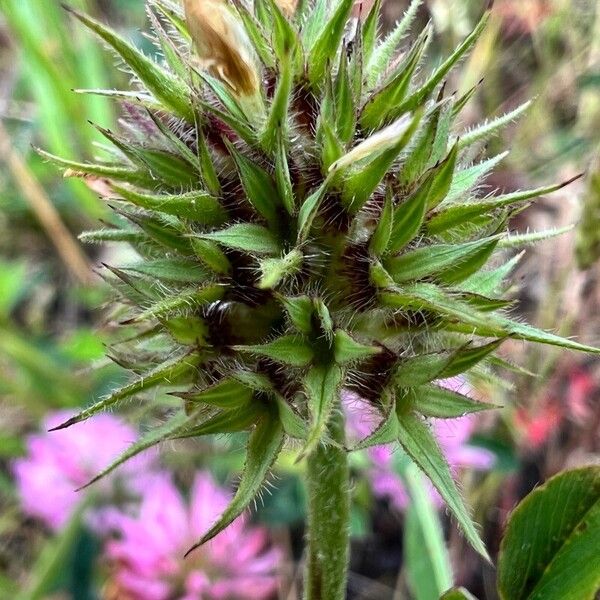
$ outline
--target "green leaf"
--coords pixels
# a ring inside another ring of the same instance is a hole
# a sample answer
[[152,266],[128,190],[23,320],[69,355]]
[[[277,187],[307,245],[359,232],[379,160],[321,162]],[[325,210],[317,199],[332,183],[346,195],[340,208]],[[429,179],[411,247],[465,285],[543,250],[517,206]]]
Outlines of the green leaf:
[[302,266],[304,257],[301,251],[295,249],[290,252],[281,258],[271,258],[260,260],[260,266],[261,276],[257,286],[261,289],[273,289],[278,286],[281,282],[297,273]]
[[214,407],[231,410],[238,410],[247,405],[252,399],[254,394],[253,390],[233,377],[229,377],[222,380],[215,384],[200,391],[191,391],[178,395],[186,400],[187,402],[207,404]]
[[406,56],[395,70],[394,74],[386,85],[372,95],[363,108],[360,117],[360,123],[363,128],[371,130],[377,129],[387,122],[399,116],[396,110],[408,92],[411,80],[423,57],[424,52],[429,42],[432,30],[432,26],[427,26],[421,33]]
[[461,588],[453,588],[449,590],[440,597],[440,600],[477,600],[477,598],[464,588],[460,587]]
[[465,506],[461,495],[452,478],[450,469],[436,440],[426,423],[417,416],[411,413],[404,413],[398,412],[399,441],[404,450],[431,481],[438,491],[457,520],[466,537],[475,550],[488,561],[489,559],[486,549]]
[[473,271],[478,270],[489,257],[498,243],[499,237],[494,237],[461,244],[442,244],[423,247],[407,252],[401,256],[388,258],[384,262],[384,266],[394,280],[398,283],[430,277],[434,277],[446,282],[455,282],[468,277]]
[[362,450],[371,447],[396,442],[399,434],[399,424],[394,403],[392,403],[388,414],[386,414],[377,428],[365,438],[359,441],[352,449],[353,451]]
[[210,233],[198,234],[198,238],[217,242],[223,246],[248,252],[254,252],[258,254],[279,255],[281,251],[279,241],[272,232],[260,225],[248,223],[239,223],[222,230]]
[[144,391],[160,385],[173,385],[187,378],[196,371],[199,361],[199,356],[187,353],[184,355],[162,364],[155,369],[143,375],[137,380],[114,391],[106,398],[87,408],[51,430],[53,431],[67,428],[111,407],[118,402]]
[[311,421],[306,443],[298,459],[299,460],[303,457],[312,453],[318,444],[322,442],[332,412],[339,403],[339,396],[343,375],[342,370],[336,365],[330,366],[316,366],[311,368],[304,378],[304,387],[307,398]]
[[345,27],[354,4],[353,0],[338,0],[337,4],[332,15],[327,22],[322,22],[318,24],[320,32],[315,42],[310,48],[309,56],[307,61],[308,69],[308,77],[313,86],[318,87],[322,84],[324,78],[328,67],[333,62],[343,37]]
[[238,488],[232,501],[216,523],[202,538],[199,542],[190,548],[186,555],[213,538],[239,517],[257,495],[277,457],[282,447],[284,439],[284,433],[280,422],[274,415],[267,413],[259,421],[250,435],[248,442],[245,467]]
[[94,19],[71,8],[64,7],[85,25],[93,31],[118,53],[124,61],[144,84],[148,90],[167,107],[181,117],[191,122],[195,120],[190,101],[190,90],[180,79],[165,70],[147,57],[140,51],[113,31]]
[[279,196],[276,187],[275,183],[270,175],[260,167],[237,151],[232,144],[228,143],[228,150],[235,162],[237,167],[241,182],[245,192],[245,196],[260,215],[264,217],[272,228],[276,228],[278,221],[277,208]]
[[452,572],[448,553],[445,543],[443,529],[436,509],[433,505],[423,481],[423,476],[414,464],[409,463],[402,471],[402,476],[411,498],[411,502],[405,515],[404,534],[404,547],[407,577],[409,585],[415,600],[438,600],[441,594],[452,585]]
[[334,352],[335,362],[340,365],[350,362],[363,360],[381,352],[382,348],[377,346],[364,345],[356,341],[344,330],[339,329],[335,331],[334,342]]
[[240,352],[266,357],[276,362],[296,367],[303,367],[309,365],[313,358],[313,351],[309,343],[299,336],[288,335],[279,337],[272,341],[261,345],[233,346],[233,349]]
[[381,257],[385,252],[388,246],[393,230],[393,222],[394,212],[392,200],[391,190],[388,189],[386,196],[384,205],[375,230],[369,243],[369,249],[372,254],[377,257]]
[[[367,84],[369,88],[373,88],[377,83],[382,74],[387,70],[392,59],[396,53],[399,45],[405,34],[414,20],[418,10],[424,0],[412,0],[408,8],[401,19],[396,24],[394,28],[382,42],[374,50],[370,59],[367,54],[365,57],[366,62]],[[377,19],[378,15],[374,15],[375,24],[371,26],[377,29]]]
[[433,176],[429,176],[407,200],[395,208],[393,218],[393,225],[389,243],[387,249],[387,253],[396,253],[414,239],[420,230],[425,217],[425,213],[433,180]]
[[468,414],[501,407],[490,404],[476,401],[467,396],[451,390],[433,385],[424,385],[417,387],[413,387],[403,390],[403,397],[399,404],[407,403],[410,406],[417,412],[427,417],[444,418],[444,419],[457,418]]
[[532,492],[518,505],[511,515],[502,541],[498,565],[498,590],[502,600],[594,600],[600,587],[600,556],[598,552],[598,542],[600,538],[600,466],[590,466],[560,473]]

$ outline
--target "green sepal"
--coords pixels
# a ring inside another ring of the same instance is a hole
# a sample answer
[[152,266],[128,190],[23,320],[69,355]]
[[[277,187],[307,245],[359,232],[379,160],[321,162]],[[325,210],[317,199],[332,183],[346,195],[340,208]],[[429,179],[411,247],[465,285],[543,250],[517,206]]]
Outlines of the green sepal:
[[343,144],[347,144],[352,140],[356,127],[356,109],[348,71],[347,58],[346,52],[340,52],[340,60],[334,88],[335,122],[337,136]]
[[282,336],[270,342],[259,345],[233,346],[233,350],[240,352],[268,358],[275,362],[288,365],[295,367],[304,367],[310,364],[313,358],[313,351],[310,345],[306,340],[298,336],[289,335]]
[[483,543],[465,506],[460,493],[452,477],[450,469],[438,444],[433,434],[426,423],[419,417],[411,412],[405,413],[397,411],[399,434],[399,442],[405,451],[415,463],[425,474],[440,494],[455,517],[470,544],[483,558],[489,561],[489,557]]
[[317,138],[321,147],[321,163],[323,173],[327,173],[331,167],[343,154],[344,149],[341,142],[333,128],[326,119],[321,116],[318,127]]
[[461,149],[469,146],[475,143],[489,138],[501,129],[518,119],[531,106],[532,101],[528,100],[513,110],[495,119],[488,121],[476,126],[460,136],[460,140],[459,145]]
[[194,438],[203,436],[225,434],[237,433],[249,430],[264,416],[267,411],[266,406],[259,402],[253,402],[247,404],[236,410],[222,410],[217,413],[198,425],[172,436],[173,439]]
[[344,330],[339,329],[335,331],[334,340],[334,354],[335,362],[341,365],[368,358],[381,352],[381,347],[362,344],[356,341]]
[[82,163],[62,158],[36,148],[36,152],[44,159],[48,160],[60,168],[64,170],[64,177],[79,177],[84,178],[89,175],[125,182],[134,185],[138,185],[142,187],[152,188],[156,185],[155,181],[147,171],[134,167],[124,167],[113,164],[102,164]]
[[148,171],[149,175],[155,182],[159,181],[170,188],[187,189],[200,183],[199,176],[194,163],[191,164],[176,154],[153,148],[146,148],[138,143],[132,142],[118,136],[109,130],[96,126],[96,129],[127,157],[131,162],[140,168]]
[[447,352],[438,352],[440,353],[425,354],[403,359],[396,368],[392,376],[395,383],[402,388],[420,386],[430,382],[441,377],[441,373],[447,368],[450,363],[452,356]]
[[353,0],[338,0],[337,5],[334,10],[332,15],[327,22],[322,22],[318,24],[320,32],[315,42],[311,47],[307,61],[308,69],[308,76],[309,80],[313,86],[319,87],[322,83],[329,65],[333,63],[342,39],[347,22],[354,4]]
[[393,217],[393,225],[388,245],[386,251],[389,253],[395,253],[399,251],[415,238],[419,232],[424,221],[426,209],[431,188],[433,181],[433,175],[429,175],[411,196],[401,204],[395,207]]
[[388,189],[385,200],[384,205],[374,232],[369,243],[369,251],[376,257],[381,257],[385,252],[389,244],[393,229],[393,225],[394,211],[393,207],[392,194],[390,189]]
[[[398,418],[396,414],[395,401],[391,400],[381,421],[377,427],[366,437],[361,440],[351,448],[352,451],[364,450],[370,447],[392,443],[397,441],[399,433],[399,427]],[[389,391],[384,391],[384,395],[389,395]]]
[[279,197],[275,183],[270,175],[255,163],[250,160],[237,151],[233,145],[229,143],[227,145],[229,152],[236,164],[242,185],[244,189],[246,198],[261,216],[264,217],[272,228],[276,228],[278,224],[277,206]]
[[481,267],[489,257],[498,243],[500,237],[494,237],[461,244],[442,244],[423,247],[407,252],[400,256],[384,259],[384,266],[396,283],[418,280],[427,277],[434,277],[445,282],[456,282],[466,278]]
[[189,378],[197,369],[200,359],[197,355],[188,353],[160,365],[155,369],[141,376],[138,380],[128,384],[112,392],[107,398],[103,399],[70,418],[63,423],[53,428],[52,431],[64,429],[87,419],[100,412],[104,411],[120,401],[131,397],[141,392],[155,387],[159,385],[175,385]]
[[[384,40],[378,44],[372,53],[371,58],[366,61],[367,86],[372,89],[377,83],[380,78],[387,70],[392,59],[397,52],[398,47],[404,36],[417,15],[417,11],[424,0],[412,0],[409,6],[403,16]],[[377,16],[374,17],[375,22],[373,26],[377,31]]]
[[193,220],[204,225],[214,226],[222,224],[226,219],[226,213],[216,198],[202,191],[196,191],[180,194],[166,195],[152,195],[113,184],[111,188],[125,200],[137,206],[160,213],[164,213]]
[[279,76],[276,90],[270,108],[266,122],[260,137],[260,142],[263,148],[270,152],[277,149],[277,144],[279,140],[288,142],[288,123],[289,119],[288,114],[290,101],[292,96],[293,74],[290,58],[287,57],[279,63]]
[[302,266],[303,260],[303,254],[299,250],[295,249],[280,258],[271,258],[260,260],[260,267],[261,275],[257,287],[261,289],[274,289],[287,278],[292,276],[298,272]]
[[217,274],[227,275],[231,269],[231,265],[225,253],[221,250],[216,242],[204,239],[192,238],[190,243],[194,254],[208,267]]
[[151,429],[141,437],[138,441],[131,445],[104,469],[81,487],[75,491],[80,491],[88,487],[102,479],[108,475],[124,463],[146,450],[155,446],[168,439],[172,438],[191,426],[197,420],[198,416],[195,412],[188,416],[183,410],[175,415],[170,417],[167,422],[160,426]]
[[272,22],[267,28],[268,31],[272,31],[272,45],[279,62],[290,60],[290,66],[292,69],[292,75],[299,73],[303,68],[303,58],[302,45],[297,32],[294,27],[282,12],[277,2],[270,0],[262,0],[268,4],[272,18]]
[[417,412],[427,417],[431,417],[447,419],[458,418],[468,414],[502,407],[477,401],[467,396],[445,388],[430,384],[402,389],[398,401],[398,405],[407,405]]
[[189,345],[197,347],[205,347],[209,346],[208,337],[209,339],[209,328],[205,320],[199,317],[185,317],[175,317],[168,319],[162,321],[162,324],[177,343],[185,345]]
[[450,192],[455,175],[456,165],[458,154],[458,143],[455,143],[448,155],[441,163],[434,168],[434,173],[428,200],[427,208],[430,209],[434,208],[442,202]]
[[69,7],[64,7],[80,21],[94,32],[116,51],[126,64],[139,78],[150,92],[167,107],[181,117],[190,122],[194,121],[194,114],[190,100],[191,93],[188,87],[183,84],[180,79],[165,70],[147,57],[140,51],[113,31],[94,19]]
[[306,296],[288,297],[281,294],[278,298],[280,302],[284,307],[292,324],[302,333],[308,335],[313,331],[313,326],[314,304],[312,298]]
[[281,247],[279,241],[271,231],[260,225],[249,223],[238,223],[224,229],[210,233],[201,234],[197,234],[198,238],[217,242],[226,247],[253,253],[271,255],[279,255],[281,252]]
[[288,159],[286,153],[285,142],[280,135],[277,141],[275,161],[275,179],[280,198],[288,214],[293,215],[295,211],[295,201],[294,192],[289,169]]
[[176,395],[186,400],[187,403],[198,404],[206,404],[218,408],[230,410],[238,410],[250,403],[254,395],[254,391],[233,377],[229,377],[222,380],[211,386],[199,391],[195,390]]
[[501,293],[504,281],[514,269],[524,255],[525,251],[522,251],[500,266],[487,271],[480,271],[472,275],[460,284],[460,289],[468,292],[479,293],[483,295],[491,295]]
[[307,423],[302,418],[283,397],[277,394],[276,401],[280,422],[287,436],[295,439],[306,440],[308,433]]
[[362,55],[364,63],[368,66],[376,46],[378,32],[379,20],[381,12],[382,0],[375,0],[374,4],[372,5],[368,15],[364,18],[364,22],[362,26]]
[[201,125],[199,121],[200,117],[196,115],[196,128],[198,151],[198,157],[202,179],[210,193],[216,196],[221,195],[221,187],[218,175],[205,138]]
[[561,228],[556,228],[523,234],[508,235],[500,242],[499,247],[504,249],[511,248],[520,248],[532,245],[538,242],[547,240],[559,237],[573,230],[575,225],[569,225]]
[[474,45],[484,29],[489,19],[490,11],[487,10],[475,28],[445,61],[438,67],[427,81],[422,85],[398,107],[396,114],[400,115],[406,112],[413,111],[417,107],[423,104],[426,99],[434,92],[437,87],[444,79],[449,72]]
[[406,56],[395,70],[395,73],[385,86],[371,96],[363,108],[360,117],[360,125],[367,130],[376,130],[398,116],[396,110],[408,92],[411,80],[422,58],[433,29],[429,25],[421,33]]
[[298,220],[298,241],[302,242],[306,240],[311,230],[312,224],[327,190],[327,181],[326,181],[305,199],[299,211]]
[[246,509],[259,492],[267,477],[268,473],[275,462],[281,450],[284,439],[284,431],[276,416],[268,412],[258,421],[248,440],[244,470],[237,490],[234,497],[215,525],[203,536],[201,540],[186,552],[186,556],[221,532]]
[[211,274],[195,261],[186,260],[185,258],[161,258],[153,260],[144,260],[133,263],[126,264],[119,267],[124,271],[130,271],[145,276],[154,280],[159,280],[170,281],[180,283],[201,283],[206,281]]
[[398,157],[402,149],[408,144],[419,124],[422,114],[422,110],[417,110],[413,116],[408,126],[389,147],[370,160],[367,164],[352,169],[344,181],[342,195],[342,201],[352,215],[357,213],[371,196]]
[[245,5],[240,2],[234,5],[242,22],[245,30],[252,43],[257,54],[263,64],[269,68],[274,68],[275,64],[275,56],[273,50],[261,24],[253,14],[249,11]]
[[333,336],[334,323],[328,308],[324,301],[320,298],[315,298],[313,301],[315,309],[315,313],[318,318],[322,332],[329,341]]
[[486,344],[474,347],[470,346],[465,346],[456,351],[452,356],[449,362],[439,374],[437,378],[442,379],[450,378],[461,374],[467,371],[477,364],[484,360],[499,348],[499,346],[506,340],[503,338]]
[[508,150],[498,155],[468,168],[456,171],[452,179],[452,183],[445,199],[449,203],[454,201],[471,190],[478,182],[482,178],[488,173],[500,162],[508,155]]
[[304,388],[307,398],[308,407],[311,417],[311,421],[306,442],[297,460],[301,460],[305,456],[311,454],[319,443],[323,442],[328,422],[332,412],[339,403],[339,395],[343,377],[343,370],[335,364],[330,366],[315,366],[309,370],[304,379]]
[[123,322],[124,324],[139,323],[145,321],[156,319],[162,319],[170,316],[188,312],[200,306],[206,305],[221,299],[225,291],[224,286],[216,284],[217,285],[209,285],[199,289],[190,289],[165,298],[155,303],[132,318]]

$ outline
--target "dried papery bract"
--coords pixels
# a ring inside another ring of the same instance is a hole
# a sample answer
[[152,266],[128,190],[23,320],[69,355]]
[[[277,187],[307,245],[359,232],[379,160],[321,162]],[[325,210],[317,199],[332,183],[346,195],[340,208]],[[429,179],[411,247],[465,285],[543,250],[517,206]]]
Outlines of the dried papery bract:
[[[458,391],[444,389],[440,382],[473,370],[486,377],[501,361],[490,358],[507,337],[587,351],[594,349],[511,319],[505,281],[518,259],[504,256],[502,249],[527,244],[540,236],[506,236],[509,219],[535,197],[556,191],[561,185],[480,198],[481,183],[505,154],[477,160],[486,141],[526,109],[528,105],[464,131],[459,115],[474,91],[461,97],[444,93],[447,76],[477,42],[489,17],[488,12],[456,49],[431,72],[423,66],[431,31],[427,28],[410,44],[402,41],[422,2],[415,0],[385,40],[378,37],[380,1],[363,11],[357,27],[354,0],[305,0],[301,11],[277,0],[241,1],[185,0],[185,14],[170,0],[150,0],[154,29],[165,60],[157,64],[117,34],[84,14],[75,15],[116,51],[135,76],[136,90],[94,92],[141,105],[123,133],[102,131],[116,148],[113,162],[87,164],[43,154],[73,175],[99,177],[111,187],[110,205],[120,214],[114,225],[82,236],[87,242],[123,242],[135,248],[137,259],[107,270],[106,277],[121,299],[120,322],[140,332],[110,350],[112,358],[132,371],[132,381],[59,426],[64,428],[135,396],[151,404],[161,389],[181,398],[181,407],[103,473],[108,473],[126,459],[163,440],[248,432],[245,467],[232,502],[199,544],[217,535],[253,503],[283,447],[299,448],[296,459],[306,467],[309,507],[306,597],[310,600],[342,600],[345,596],[351,490],[341,395],[349,391],[359,395],[379,414],[381,427],[358,443],[359,448],[396,442],[430,479],[474,549],[488,556],[429,423],[429,418],[452,418],[490,408]],[[200,59],[185,51],[193,38]]]
[[194,44],[205,68],[215,76],[229,84],[238,94],[252,96],[258,91],[259,77],[255,55],[250,40],[239,19],[235,16],[225,0],[184,0],[185,13],[187,25]]
[[288,16],[292,16],[295,12],[298,4],[298,0],[276,0],[277,5],[278,5],[282,12]]

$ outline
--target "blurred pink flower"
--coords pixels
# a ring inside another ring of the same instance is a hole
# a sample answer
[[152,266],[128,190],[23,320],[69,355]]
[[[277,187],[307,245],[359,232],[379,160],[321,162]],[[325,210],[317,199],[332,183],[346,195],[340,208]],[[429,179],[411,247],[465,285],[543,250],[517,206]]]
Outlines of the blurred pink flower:
[[115,586],[125,598],[136,600],[258,600],[272,598],[276,591],[278,582],[276,572],[282,555],[276,547],[269,547],[266,529],[258,527],[246,527],[242,518],[236,520],[224,531],[211,541],[184,558],[184,554],[210,527],[225,508],[230,498],[227,492],[218,486],[208,473],[198,473],[194,483],[188,506],[168,475],[157,478],[146,488],[136,515],[124,514],[113,522],[116,539],[109,541],[105,550],[115,569]]
[[[468,441],[477,426],[477,415],[468,415],[455,419],[430,419],[433,432],[451,468],[456,472],[462,468],[485,470],[490,468],[494,461],[493,454],[487,450],[468,445]],[[370,460],[367,473],[375,497],[388,499],[396,509],[404,510],[411,501],[398,472],[394,469],[394,452],[399,451],[396,445],[388,444],[369,448],[367,454]],[[361,439],[368,436],[378,424],[377,418],[369,404],[350,392],[345,392],[343,398],[348,419],[348,427],[350,436]],[[443,386],[462,393],[468,393],[468,384],[460,377],[437,382]],[[443,501],[433,486],[427,481],[430,496],[437,506],[443,506]]]
[[[106,467],[138,438],[136,431],[116,417],[108,414],[101,414],[66,429],[53,432],[47,432],[72,416],[70,411],[58,411],[47,416],[43,424],[45,432],[28,436],[26,444],[28,455],[15,461],[13,467],[18,492],[24,512],[39,519],[51,529],[57,532],[67,522],[75,509],[84,498],[85,492],[75,492]],[[94,493],[99,494],[100,500],[111,499],[118,485],[120,493],[134,493],[152,465],[155,455],[151,452],[139,455],[93,486]],[[101,527],[112,508],[104,509],[92,509],[87,516],[91,525]]]

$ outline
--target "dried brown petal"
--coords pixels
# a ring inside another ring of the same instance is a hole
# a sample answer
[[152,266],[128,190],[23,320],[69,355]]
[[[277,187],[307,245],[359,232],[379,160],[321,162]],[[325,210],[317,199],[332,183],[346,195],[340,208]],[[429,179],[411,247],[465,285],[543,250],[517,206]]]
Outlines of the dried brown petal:
[[259,78],[251,44],[242,24],[228,7],[226,2],[221,0],[184,0],[185,12],[189,31],[199,55],[208,71],[231,86],[239,95],[254,95],[258,89]]

